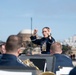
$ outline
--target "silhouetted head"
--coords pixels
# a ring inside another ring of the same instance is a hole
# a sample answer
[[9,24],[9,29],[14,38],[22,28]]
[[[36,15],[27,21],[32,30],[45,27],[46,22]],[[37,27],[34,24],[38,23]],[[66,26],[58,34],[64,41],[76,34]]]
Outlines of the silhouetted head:
[[6,47],[5,45],[6,51],[6,53],[14,53],[19,54],[21,46],[22,46],[22,38],[20,36],[16,35],[10,35],[7,40],[6,43]]

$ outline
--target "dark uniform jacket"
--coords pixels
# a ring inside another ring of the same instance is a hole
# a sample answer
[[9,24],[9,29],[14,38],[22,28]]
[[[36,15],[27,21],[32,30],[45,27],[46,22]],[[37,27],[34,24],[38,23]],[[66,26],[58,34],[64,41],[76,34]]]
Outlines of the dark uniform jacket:
[[70,71],[69,75],[76,75],[76,67],[75,67]]
[[[37,39],[36,36],[32,36],[30,37],[33,43],[39,45],[40,45],[40,47],[43,55],[44,54],[50,54],[50,48],[51,44],[55,42],[55,40],[52,36],[50,40],[49,37],[47,38],[42,37],[41,39]],[[46,44],[46,51],[42,51],[42,47],[45,42]]]
[[22,64],[16,56],[11,54],[3,54],[0,59],[0,66],[4,66],[8,67],[12,66],[10,67],[26,67],[26,65]]
[[55,58],[56,56],[55,68],[55,72],[59,70],[59,67],[73,67],[72,60],[67,56],[63,54],[54,54]]

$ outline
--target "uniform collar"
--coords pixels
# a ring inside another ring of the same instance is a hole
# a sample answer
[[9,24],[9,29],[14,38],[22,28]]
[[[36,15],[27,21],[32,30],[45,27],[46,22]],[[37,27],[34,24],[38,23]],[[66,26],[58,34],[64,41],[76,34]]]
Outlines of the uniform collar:
[[18,59],[17,58],[15,55],[11,54],[3,54],[2,57],[2,59],[12,59],[10,60],[14,59]]

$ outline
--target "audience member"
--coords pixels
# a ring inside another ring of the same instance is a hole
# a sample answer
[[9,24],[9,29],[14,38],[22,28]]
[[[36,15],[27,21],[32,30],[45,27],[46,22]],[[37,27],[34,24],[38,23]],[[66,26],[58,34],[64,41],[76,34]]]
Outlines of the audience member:
[[32,50],[32,55],[37,55],[41,54],[41,52],[40,47],[37,47]]
[[0,44],[0,53],[2,54],[6,53],[5,46],[5,42],[1,41]]
[[5,47],[6,49],[6,53],[2,55],[1,59],[0,60],[0,66],[4,66],[8,67],[12,66],[13,67],[27,67],[27,66],[21,63],[18,59],[18,57],[21,51],[20,49],[21,49],[22,40],[21,37],[20,37],[16,35],[10,35],[7,40],[6,43]]
[[56,58],[55,68],[55,72],[59,70],[60,67],[73,67],[72,61],[71,58],[70,59],[67,55],[61,54],[62,52],[62,45],[60,43],[56,42],[52,44],[50,48],[50,53],[53,54]]
[[6,53],[5,46],[5,42],[2,42],[1,40],[0,45],[0,59],[2,56],[2,54]]
[[26,55],[32,55],[31,49],[29,49],[26,51]]
[[40,47],[43,55],[44,54],[50,54],[50,45],[55,42],[55,39],[52,37],[50,28],[48,27],[44,27],[42,30],[43,37],[41,39],[37,39],[37,30],[35,28],[33,35],[30,37],[33,43],[39,45],[40,45]]

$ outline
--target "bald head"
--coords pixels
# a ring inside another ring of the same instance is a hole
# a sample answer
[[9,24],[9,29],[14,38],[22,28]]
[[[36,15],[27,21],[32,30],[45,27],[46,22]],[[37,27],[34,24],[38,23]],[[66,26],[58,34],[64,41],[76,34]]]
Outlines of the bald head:
[[56,42],[52,44],[50,48],[50,52],[54,54],[57,53],[61,54],[62,52],[62,45],[58,42]]

